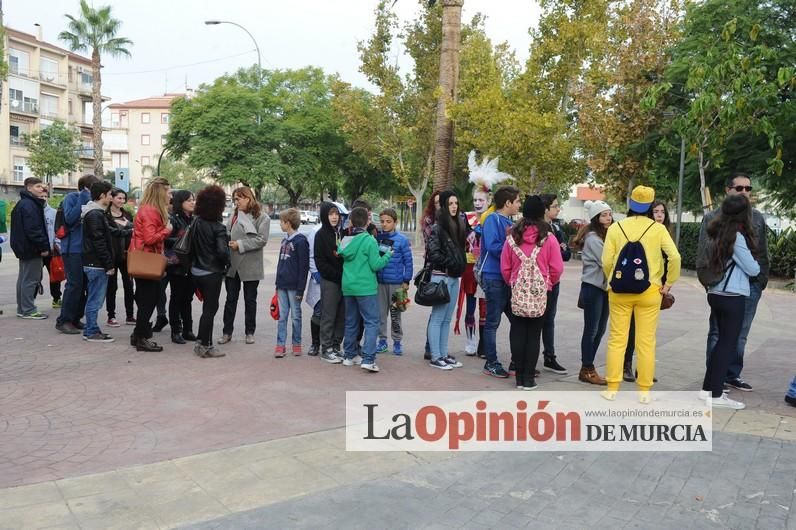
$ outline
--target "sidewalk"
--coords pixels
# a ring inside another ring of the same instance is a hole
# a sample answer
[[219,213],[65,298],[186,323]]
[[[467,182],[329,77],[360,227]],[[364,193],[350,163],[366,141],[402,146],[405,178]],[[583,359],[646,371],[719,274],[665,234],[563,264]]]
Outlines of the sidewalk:
[[[705,516],[705,524],[731,526],[731,516],[764,528],[787,527],[775,508],[792,514],[795,467],[796,413],[782,398],[795,369],[796,333],[791,321],[796,296],[784,291],[766,290],[748,342],[744,375],[756,391],[735,395],[749,406],[744,412],[716,411],[714,429],[721,430],[714,451],[693,467],[688,455],[534,454],[420,455],[401,453],[364,457],[342,451],[345,390],[380,389],[492,390],[510,387],[507,382],[480,374],[483,361],[463,356],[464,337],[452,337],[451,342],[465,366],[446,374],[428,367],[421,359],[428,308],[411,307],[405,315],[405,356],[381,355],[379,375],[327,363],[306,356],[275,359],[272,354],[276,327],[265,307],[272,293],[273,273],[260,286],[257,345],[242,344],[242,303],[234,342],[224,347],[227,358],[201,360],[192,355],[190,347],[168,343],[168,328],[157,337],[167,348],[160,354],[137,353],[128,344],[129,327],[103,330],[118,338],[113,344],[90,344],[54,331],[54,317],[40,322],[15,319],[14,288],[17,266],[12,257],[0,264],[0,337],[0,489],[0,527],[169,527],[228,516],[216,524],[236,528],[248,523],[233,514],[254,509],[252,527],[318,526],[312,515],[325,514],[325,526],[383,527],[391,511],[407,514],[390,526],[409,527],[428,525],[519,526],[502,518],[514,514],[515,520],[545,524],[536,514],[552,514],[559,522],[562,507],[591,507],[594,515],[579,521],[596,521],[614,514],[603,513],[600,487],[613,499],[622,499],[621,491],[593,474],[604,468],[623,486],[634,484],[665,463],[664,477],[683,466],[691,471],[684,481],[703,484],[705,504],[691,505],[665,487],[636,507],[646,513],[665,502],[666,518],[648,519],[674,528],[684,517]],[[704,293],[691,277],[675,287],[676,306],[662,315],[658,337],[657,389],[697,390],[703,377],[707,310]],[[539,388],[550,390],[595,390],[577,380],[582,313],[575,306],[579,284],[579,262],[566,265],[557,321],[557,348],[560,362],[571,371],[566,377],[543,372]],[[557,466],[566,463],[553,477],[565,481],[534,515],[507,508],[519,490],[520,506],[535,506],[547,497],[544,473],[530,472]],[[733,476],[718,481],[723,496],[736,496],[732,508],[706,503],[716,471]],[[448,496],[452,497],[447,510],[462,511],[470,500],[471,519],[435,519]],[[438,475],[458,478],[430,498],[421,485]],[[494,486],[499,502],[489,501],[491,476],[484,465],[507,479]],[[507,363],[508,324],[499,329],[499,352]],[[364,490],[375,493],[360,500],[374,506],[372,518],[351,495]],[[334,501],[339,520],[317,505]],[[475,494],[463,486],[480,482],[486,485]],[[266,259],[272,264],[277,246],[269,243]],[[397,499],[387,507],[378,507],[383,495]],[[512,468],[527,469],[527,475],[516,477]],[[744,471],[723,462],[744,462]],[[305,325],[304,348],[309,345],[309,326]],[[497,518],[484,503],[499,506]],[[582,469],[584,458],[589,460],[589,474]],[[604,362],[604,344],[597,361]],[[714,509],[719,523],[710,522]],[[220,336],[220,313],[215,334]]]

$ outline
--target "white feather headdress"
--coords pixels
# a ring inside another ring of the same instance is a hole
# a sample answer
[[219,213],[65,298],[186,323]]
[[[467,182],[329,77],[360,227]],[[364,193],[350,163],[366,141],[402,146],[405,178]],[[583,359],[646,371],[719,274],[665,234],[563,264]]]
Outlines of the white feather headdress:
[[502,181],[513,178],[510,174],[498,171],[498,164],[499,156],[491,159],[485,156],[480,165],[476,161],[476,154],[474,149],[469,154],[468,160],[469,176],[469,181],[486,192],[490,192],[496,184]]

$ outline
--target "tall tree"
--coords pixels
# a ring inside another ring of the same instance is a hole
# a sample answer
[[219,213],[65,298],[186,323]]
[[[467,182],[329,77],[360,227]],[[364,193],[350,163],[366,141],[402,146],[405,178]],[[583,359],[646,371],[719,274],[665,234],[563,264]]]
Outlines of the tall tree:
[[108,55],[112,57],[130,56],[129,47],[134,43],[130,40],[124,37],[117,36],[121,25],[121,21],[112,17],[110,6],[104,6],[96,9],[89,6],[86,0],[80,0],[80,12],[77,17],[66,14],[68,20],[67,29],[59,34],[59,39],[65,41],[72,51],[91,52],[92,77],[93,139],[95,157],[94,164],[94,173],[98,176],[104,175],[103,160],[102,122],[101,109],[102,104],[101,87],[101,60],[103,55]]
[[42,128],[29,135],[23,135],[23,141],[30,153],[29,164],[32,171],[37,177],[43,177],[48,186],[52,184],[52,178],[63,173],[76,170],[79,162],[78,153],[81,147],[80,134],[68,126],[62,121],[56,120],[50,126]]

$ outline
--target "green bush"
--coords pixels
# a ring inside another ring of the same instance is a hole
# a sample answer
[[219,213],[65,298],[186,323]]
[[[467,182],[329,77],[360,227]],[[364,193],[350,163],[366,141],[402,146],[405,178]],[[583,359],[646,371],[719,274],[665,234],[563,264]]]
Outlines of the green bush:
[[683,269],[695,270],[699,235],[700,223],[681,223],[681,229],[680,242],[678,248],[681,255],[681,265]]

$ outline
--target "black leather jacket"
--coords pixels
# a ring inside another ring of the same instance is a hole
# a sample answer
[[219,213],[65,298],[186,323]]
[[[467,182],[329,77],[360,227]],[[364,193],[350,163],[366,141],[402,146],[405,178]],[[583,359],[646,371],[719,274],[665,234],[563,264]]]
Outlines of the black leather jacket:
[[437,225],[434,225],[427,242],[427,259],[433,270],[443,272],[449,276],[455,278],[460,277],[464,271],[466,266],[466,256],[464,246],[457,245],[449,235]]
[[[88,212],[83,216],[82,223],[83,228],[82,249],[82,266],[89,267],[101,268],[107,271],[113,269],[115,265],[113,250],[113,240],[111,234],[112,230],[106,217],[104,210],[96,209]],[[122,232],[117,229],[117,233]]]
[[[173,228],[171,233],[164,241],[164,247],[167,252],[171,251],[182,236],[192,220],[183,213],[172,213],[169,217]],[[190,272],[190,267],[180,263],[167,265],[167,272],[172,275],[187,276]]]
[[229,267],[230,259],[229,239],[226,228],[222,223],[209,221],[196,217],[192,231],[192,244],[193,266],[206,271],[217,273],[225,273]]

